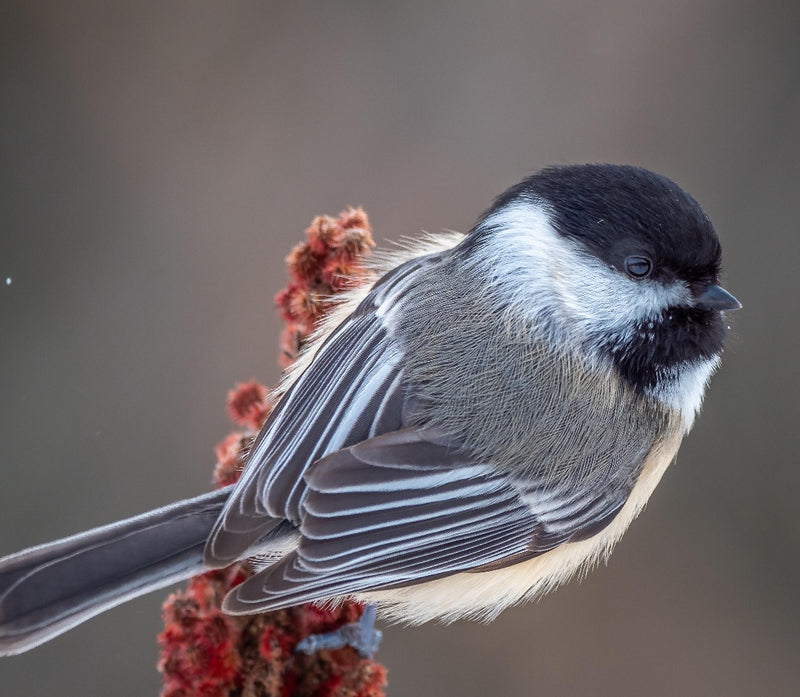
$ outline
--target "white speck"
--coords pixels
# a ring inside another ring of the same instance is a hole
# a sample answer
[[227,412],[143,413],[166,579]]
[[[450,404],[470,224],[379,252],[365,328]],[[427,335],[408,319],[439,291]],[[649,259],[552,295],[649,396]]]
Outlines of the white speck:
[[6,277],[5,282],[6,286],[11,286],[12,284],[12,278],[10,277]]

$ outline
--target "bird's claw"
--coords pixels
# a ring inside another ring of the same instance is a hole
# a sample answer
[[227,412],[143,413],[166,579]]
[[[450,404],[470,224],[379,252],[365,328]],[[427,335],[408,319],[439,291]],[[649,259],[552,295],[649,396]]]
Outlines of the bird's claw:
[[313,634],[305,638],[297,644],[296,651],[308,654],[321,650],[331,650],[349,646],[355,649],[362,658],[371,658],[376,653],[382,638],[382,632],[375,628],[376,609],[374,605],[367,605],[358,621],[346,624],[333,631],[322,634]]

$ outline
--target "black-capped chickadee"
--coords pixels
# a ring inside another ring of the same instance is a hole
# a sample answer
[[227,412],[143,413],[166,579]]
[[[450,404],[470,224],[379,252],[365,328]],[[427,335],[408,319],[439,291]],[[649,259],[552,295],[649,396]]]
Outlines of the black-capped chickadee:
[[346,596],[377,602],[386,617],[410,623],[464,617],[491,619],[507,606],[551,589],[607,554],[647,501],[695,419],[708,380],[719,362],[726,330],[721,313],[741,307],[718,283],[722,253],[716,233],[698,203],[669,179],[640,168],[607,164],[548,168],[504,192],[466,236],[449,233],[431,237],[390,258],[373,287],[353,292],[345,308],[334,315],[285,383],[281,399],[253,445],[240,481],[231,487],[0,559],[0,654],[22,652],[119,603],[203,571],[255,556],[262,569],[226,596],[224,610],[244,614]]

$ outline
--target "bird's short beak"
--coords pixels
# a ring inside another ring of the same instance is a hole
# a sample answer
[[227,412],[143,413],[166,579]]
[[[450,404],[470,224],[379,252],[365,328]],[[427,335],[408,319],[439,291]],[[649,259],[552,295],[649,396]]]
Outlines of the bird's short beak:
[[721,311],[741,309],[742,305],[735,297],[719,285],[712,284],[703,289],[701,293],[695,297],[695,301],[698,306],[708,309]]

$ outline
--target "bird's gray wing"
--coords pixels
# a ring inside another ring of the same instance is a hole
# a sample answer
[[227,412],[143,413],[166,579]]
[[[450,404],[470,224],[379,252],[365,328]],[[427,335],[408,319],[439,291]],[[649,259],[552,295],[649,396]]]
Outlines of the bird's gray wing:
[[475,461],[445,440],[417,427],[376,437],[325,456],[305,473],[309,493],[304,502],[299,547],[276,564],[265,569],[234,590],[225,601],[226,612],[245,613],[282,608],[301,603],[382,588],[412,584],[455,573],[500,566],[529,558],[607,524],[626,499],[602,490],[592,494],[549,490],[540,492],[545,521],[536,514],[537,502],[533,487],[522,487],[505,473]]
[[210,535],[204,554],[205,563],[212,567],[226,566],[240,557],[256,542],[284,519],[299,525],[301,503],[305,494],[304,471],[312,463],[327,453],[403,427],[407,402],[402,377],[402,350],[390,335],[390,321],[386,315],[400,303],[407,290],[419,281],[419,271],[441,259],[439,254],[418,258],[399,266],[380,280],[352,314],[338,326],[318,350],[312,363],[297,379],[275,407],[252,447],[243,473]]

